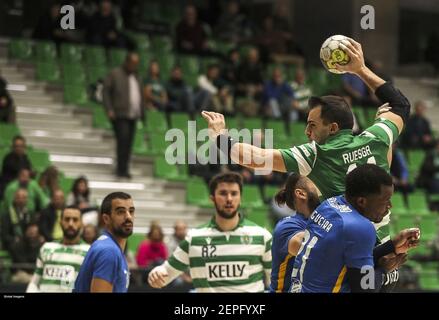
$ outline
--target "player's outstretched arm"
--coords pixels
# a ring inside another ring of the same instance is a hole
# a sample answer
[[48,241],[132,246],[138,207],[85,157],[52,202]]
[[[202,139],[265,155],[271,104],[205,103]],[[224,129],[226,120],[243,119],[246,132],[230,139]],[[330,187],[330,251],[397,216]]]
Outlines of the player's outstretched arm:
[[392,109],[387,112],[381,114],[380,117],[390,120],[398,127],[398,131],[401,132],[405,121],[407,121],[410,111],[410,104],[406,97],[389,82],[387,82],[378,76],[365,65],[361,44],[352,39],[344,41],[340,45],[348,54],[350,58],[350,62],[344,66],[340,65],[336,65],[338,70],[355,74],[362,79],[383,103],[388,103]]
[[230,158],[235,162],[243,166],[254,169],[263,169],[282,172],[286,172],[285,164],[281,152],[275,149],[264,149],[245,143],[232,143],[231,138],[227,136],[227,131],[224,117],[221,113],[204,111],[201,113],[208,123],[209,135],[212,140],[216,142],[219,136],[223,135],[224,140],[229,139],[229,145],[230,149],[224,150],[221,147],[221,151],[230,154]]

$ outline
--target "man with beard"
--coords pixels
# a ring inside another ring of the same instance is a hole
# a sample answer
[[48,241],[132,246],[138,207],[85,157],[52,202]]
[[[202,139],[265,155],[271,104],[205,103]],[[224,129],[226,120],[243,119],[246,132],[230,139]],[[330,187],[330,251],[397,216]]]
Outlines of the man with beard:
[[210,198],[216,209],[216,213],[208,223],[191,230],[183,241],[179,245],[170,258],[163,264],[153,269],[149,274],[148,282],[152,288],[162,288],[171,282],[188,268],[193,281],[193,285],[197,292],[264,292],[264,274],[268,281],[271,270],[271,234],[265,229],[246,219],[238,212],[241,200],[242,188],[242,178],[238,173],[230,172],[214,176],[209,184]]
[[133,233],[133,224],[135,209],[131,196],[122,192],[113,192],[105,197],[101,206],[101,213],[103,221],[105,225],[105,230],[102,235],[93,243],[84,260],[75,283],[73,292],[113,292],[122,293],[127,292],[129,284],[129,271],[127,261],[124,255],[127,239]]
[[272,257],[272,267],[270,288],[270,292],[288,292],[291,285],[291,275],[294,263],[295,257],[300,247],[309,216],[317,207],[320,203],[316,187],[308,177],[295,173],[291,173],[288,177],[284,188],[277,193],[275,200],[279,205],[285,204],[291,209],[295,210],[296,214],[284,218],[278,222],[273,232]]
[[72,292],[73,285],[81,265],[90,246],[81,240],[80,235],[82,228],[81,212],[78,207],[70,206],[62,210],[60,224],[63,235],[62,241],[47,242],[41,247],[39,255],[36,261],[36,267],[35,272],[27,288],[26,292]]

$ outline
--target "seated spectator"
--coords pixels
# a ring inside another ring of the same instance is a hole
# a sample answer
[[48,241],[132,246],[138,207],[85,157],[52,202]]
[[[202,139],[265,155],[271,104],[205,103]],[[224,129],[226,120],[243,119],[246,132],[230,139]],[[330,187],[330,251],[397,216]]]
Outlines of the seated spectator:
[[366,84],[355,74],[346,73],[342,75],[342,81],[343,91],[351,97],[353,105],[359,105],[365,107],[370,107],[375,108],[381,105],[381,103],[378,99],[374,94],[375,93],[370,92]]
[[96,226],[91,224],[87,224],[89,225],[85,225],[83,230],[82,237],[83,241],[87,242],[86,243],[91,245],[98,237],[98,230]]
[[67,206],[76,206],[81,210],[82,216],[83,225],[91,224],[98,227],[99,218],[97,206],[91,202],[90,197],[90,191],[87,178],[82,176],[76,179],[73,183],[72,189],[67,198]]
[[173,253],[178,246],[180,242],[184,240],[187,234],[188,225],[182,220],[179,220],[175,222],[174,227],[174,233],[170,237],[166,239],[166,245],[169,253]]
[[54,41],[58,45],[63,42],[70,41],[70,34],[61,28],[61,15],[60,11],[61,7],[59,3],[55,2],[55,3],[51,5],[49,10],[48,10],[39,18],[38,23],[35,29],[33,34],[33,38],[39,40],[45,40]]
[[401,146],[404,148],[419,148],[428,149],[432,148],[435,144],[434,138],[432,132],[431,125],[429,120],[426,116],[427,105],[425,101],[417,101],[415,104],[415,112],[410,117],[406,125],[401,137]]
[[224,80],[230,85],[233,87],[236,85],[237,81],[239,64],[240,62],[240,54],[238,50],[236,49],[232,49],[228,54],[226,61],[222,64],[221,77]]
[[160,68],[158,62],[154,60],[150,62],[148,73],[148,75],[144,83],[144,87],[143,91],[145,103],[145,107],[150,110],[165,110],[168,100],[167,94],[165,88],[165,87],[160,78]]
[[35,262],[39,254],[41,246],[44,244],[44,239],[39,232],[38,225],[34,223],[31,223],[26,225],[23,237],[17,242],[12,245],[10,252],[13,264],[27,264],[29,267],[23,266],[18,268],[14,268],[13,271],[14,273],[11,280],[16,283],[29,283],[32,277],[35,267]]
[[39,225],[40,233],[44,236],[45,240],[49,242],[61,240],[63,237],[63,232],[60,224],[62,211],[65,206],[65,201],[64,192],[59,189],[53,192],[49,205],[40,212],[38,224]]
[[12,203],[8,206],[4,206],[0,215],[1,221],[1,239],[3,247],[4,248],[9,251],[12,249],[13,245],[17,244],[23,237],[28,224],[36,220],[36,216],[34,212],[29,210],[27,205],[28,201],[28,192],[24,189],[18,189],[15,193]]
[[409,183],[408,179],[409,175],[407,163],[405,158],[402,152],[397,148],[397,144],[395,142],[392,146],[392,160],[390,169],[394,185],[395,191],[403,193],[405,202],[408,207],[408,203],[407,194],[413,191],[414,187]]
[[166,260],[168,256],[168,252],[165,244],[163,240],[164,236],[162,229],[158,224],[152,222],[149,233],[147,235],[148,240],[145,240],[139,245],[136,257],[136,261],[138,266],[142,268],[146,268],[151,264]]
[[421,167],[419,175],[416,182],[417,186],[421,188],[425,188],[428,194],[439,194],[439,142],[437,142],[435,148],[428,151],[425,157]]
[[182,70],[180,66],[176,65],[172,69],[170,78],[166,85],[166,90],[168,98],[168,102],[167,111],[172,112],[183,112],[194,113],[195,109],[194,105],[192,88],[186,84],[183,78]]
[[107,47],[119,47],[124,48],[127,44],[124,37],[122,35],[118,30],[117,25],[117,20],[115,15],[113,11],[113,6],[111,1],[107,0],[101,0],[99,7],[99,11],[94,14],[90,20],[89,23],[86,34],[87,42],[93,45],[98,45]]
[[15,108],[13,100],[9,93],[7,89],[7,83],[5,79],[0,76],[0,123],[15,123]]
[[54,166],[49,166],[40,176],[38,183],[41,188],[46,195],[47,197],[51,197],[55,191],[59,189],[59,173],[58,169]]
[[20,169],[17,179],[9,183],[9,184],[6,188],[4,196],[4,204],[6,208],[12,205],[15,193],[19,189],[23,189],[27,190],[28,196],[27,207],[30,212],[38,212],[49,204],[49,198],[45,195],[43,191],[35,180],[31,180],[30,173],[29,169]]
[[264,115],[271,118],[284,119],[288,122],[293,121],[297,121],[298,117],[298,103],[295,99],[294,93],[290,85],[283,79],[282,72],[279,68],[275,68],[272,73],[272,79],[266,82],[264,86],[263,97],[263,105]]
[[201,91],[199,92],[198,97],[203,97],[196,100],[200,101],[197,104],[203,109],[215,111],[227,115],[234,115],[233,101],[233,97],[230,91],[230,87],[226,86],[225,82],[219,78],[219,66],[215,64],[210,64],[207,69],[207,73],[204,75],[200,75],[198,79],[198,86]]
[[259,51],[255,48],[251,48],[248,52],[247,59],[241,63],[238,69],[237,86],[236,96],[241,97],[246,97],[247,101],[244,105],[238,106],[243,114],[247,116],[256,116],[259,112],[259,104],[255,101],[260,101],[262,97],[263,85],[263,67],[259,59]]
[[295,73],[295,78],[291,85],[294,92],[295,98],[297,102],[297,108],[299,120],[305,122],[307,121],[308,109],[308,99],[313,95],[312,88],[306,84],[306,74],[304,68],[298,68]]
[[180,21],[176,27],[176,50],[182,53],[200,54],[208,52],[208,45],[206,32],[204,30],[202,23],[198,21],[198,16],[196,7],[193,5],[188,5],[185,9],[184,17],[182,21]]
[[215,29],[215,33],[219,39],[223,40],[237,44],[251,37],[253,32],[250,21],[247,19],[246,15],[241,12],[239,2],[235,0],[227,2],[225,10],[220,16]]
[[288,6],[288,2],[281,1],[276,3],[274,11],[273,20],[273,29],[281,33],[286,43],[288,53],[300,56],[304,57],[303,50],[300,46],[295,39],[294,29],[288,17],[291,16],[292,10]]
[[13,138],[13,139],[11,152],[6,155],[3,160],[2,169],[2,173],[0,179],[0,200],[3,196],[4,190],[9,183],[18,177],[18,172],[22,169],[27,169],[31,172],[32,167],[31,163],[26,153],[26,140],[21,136],[17,136]]
[[274,28],[273,17],[269,16],[264,18],[262,28],[253,39],[253,43],[258,46],[261,54],[261,60],[266,63],[273,60],[271,54],[287,54],[287,44],[283,32]]

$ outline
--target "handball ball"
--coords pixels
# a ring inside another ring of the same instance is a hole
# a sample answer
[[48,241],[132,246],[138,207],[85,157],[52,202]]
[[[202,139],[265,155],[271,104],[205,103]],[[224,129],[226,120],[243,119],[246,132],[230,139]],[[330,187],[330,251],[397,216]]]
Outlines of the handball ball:
[[324,66],[328,71],[334,73],[341,74],[346,72],[338,71],[335,67],[336,62],[341,65],[344,65],[348,63],[350,59],[348,54],[340,47],[340,43],[344,40],[348,41],[346,36],[340,35],[333,35],[324,41],[321,47],[320,52],[320,58]]

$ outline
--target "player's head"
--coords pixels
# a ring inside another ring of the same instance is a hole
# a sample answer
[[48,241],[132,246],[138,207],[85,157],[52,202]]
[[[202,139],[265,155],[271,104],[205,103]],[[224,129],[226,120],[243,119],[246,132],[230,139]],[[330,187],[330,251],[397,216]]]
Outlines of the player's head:
[[295,210],[301,214],[308,216],[315,210],[320,203],[318,195],[317,189],[312,181],[308,177],[295,173],[290,173],[286,181],[285,187],[278,192],[275,197],[275,200],[278,205],[286,204],[290,209]]
[[101,207],[101,211],[102,217],[106,227],[112,234],[117,236],[121,238],[128,238],[132,234],[133,230],[133,225],[135,209],[134,206],[133,201],[130,195],[123,192],[113,192],[106,196],[103,201]]
[[315,97],[311,97],[308,102],[309,107],[309,111],[305,133],[309,139],[318,143],[319,144],[324,144],[329,136],[336,134],[339,130],[346,129],[352,130],[354,122],[352,112],[347,102],[342,97],[329,95],[330,96]]
[[370,220],[376,223],[380,222],[389,211],[392,206],[390,200],[394,190],[392,178],[384,169],[372,164],[364,164],[351,171],[346,177],[346,198],[350,204],[354,206],[359,212]]
[[82,221],[81,212],[79,208],[75,206],[68,206],[62,210],[61,219],[60,223],[63,233],[65,239],[70,241],[79,238],[82,227]]
[[216,175],[211,180],[209,184],[210,196],[211,201],[213,202],[216,208],[217,215],[225,219],[232,219],[237,215],[241,200],[241,196],[243,180],[241,175],[233,172],[229,172]]
[[124,66],[126,71],[131,74],[137,72],[140,60],[139,55],[135,52],[128,52],[125,59]]

